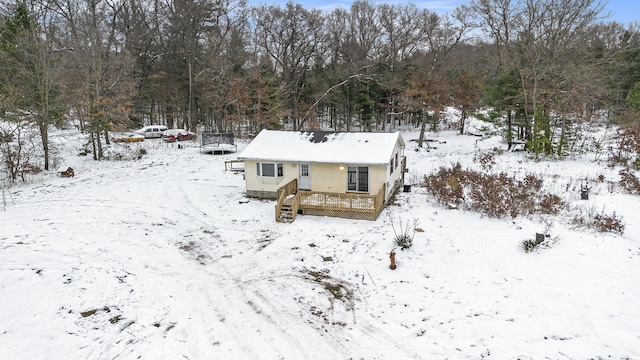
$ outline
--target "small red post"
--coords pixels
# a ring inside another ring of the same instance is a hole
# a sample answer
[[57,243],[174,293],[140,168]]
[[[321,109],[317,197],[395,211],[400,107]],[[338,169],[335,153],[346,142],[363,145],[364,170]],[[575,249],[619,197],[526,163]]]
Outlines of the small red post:
[[395,257],[396,253],[392,250],[390,254],[390,269],[395,270],[396,268],[396,264]]

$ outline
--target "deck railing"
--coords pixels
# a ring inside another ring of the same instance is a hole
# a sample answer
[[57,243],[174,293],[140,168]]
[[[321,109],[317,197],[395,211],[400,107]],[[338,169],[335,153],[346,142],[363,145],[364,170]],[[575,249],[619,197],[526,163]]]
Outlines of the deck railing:
[[[283,204],[284,204],[287,197],[288,196],[297,192],[298,188],[297,179],[294,179],[289,182],[281,187],[277,191],[277,201],[276,205],[275,210],[276,221],[279,221],[280,212],[281,212]],[[298,209],[294,207],[295,212],[294,213],[294,217]],[[296,199],[298,202],[299,204],[299,199]]]
[[340,211],[367,212],[377,212],[384,204],[384,185],[375,195],[354,193],[333,193],[309,191],[303,190],[299,191],[300,197],[300,206],[304,209],[311,208]]
[[300,196],[299,192],[297,192],[293,200],[292,207],[292,220],[295,220],[295,218],[297,214],[300,207]]
[[[336,193],[299,190],[297,180],[294,179],[277,190],[277,203],[275,207],[275,211],[276,221],[280,221],[280,216],[282,208],[285,203],[291,205],[294,220],[297,213],[300,208],[303,213],[308,213],[314,215],[322,215],[361,219],[375,220],[384,207],[385,201],[385,186],[383,185],[377,193],[373,195],[369,194],[353,193]],[[295,193],[295,197],[290,196]]]

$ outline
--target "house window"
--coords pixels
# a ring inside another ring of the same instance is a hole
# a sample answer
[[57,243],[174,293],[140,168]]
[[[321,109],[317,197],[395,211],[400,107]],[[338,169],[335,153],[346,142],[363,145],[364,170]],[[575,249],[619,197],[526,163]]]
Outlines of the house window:
[[394,159],[393,156],[390,162],[390,168],[389,166],[390,171],[390,175],[393,174],[395,166],[394,165]]
[[257,176],[266,177],[283,177],[283,172],[284,167],[282,163],[257,163]]
[[347,173],[347,182],[348,180],[347,189],[348,191],[365,192],[369,192],[369,168],[362,166],[348,166]]
[[398,163],[398,153],[396,153],[395,156],[395,167],[397,168],[399,164]]

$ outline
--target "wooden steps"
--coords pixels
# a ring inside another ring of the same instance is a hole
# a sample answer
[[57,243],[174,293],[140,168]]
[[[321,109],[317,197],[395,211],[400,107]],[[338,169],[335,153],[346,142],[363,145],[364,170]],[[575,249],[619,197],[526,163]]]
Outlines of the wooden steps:
[[297,194],[292,194],[287,196],[281,206],[278,214],[277,215],[277,222],[283,222],[290,223],[294,221],[295,217],[293,206],[295,199]]
[[292,207],[290,204],[283,204],[279,214],[279,222],[284,222],[289,223],[293,222],[294,219]]

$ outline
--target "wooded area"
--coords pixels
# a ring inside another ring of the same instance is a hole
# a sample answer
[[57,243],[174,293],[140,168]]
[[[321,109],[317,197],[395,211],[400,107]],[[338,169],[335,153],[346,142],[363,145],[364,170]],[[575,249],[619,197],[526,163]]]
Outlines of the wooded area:
[[[464,134],[466,117],[484,106],[493,109],[487,120],[505,121],[505,139],[523,138],[536,153],[562,155],[574,135],[574,124],[605,114],[622,123],[637,123],[640,106],[640,23],[622,24],[606,20],[603,0],[472,0],[445,17],[412,4],[381,4],[358,0],[348,8],[325,12],[298,4],[249,6],[245,0],[0,0],[0,118],[10,125],[2,131],[15,141],[27,143],[25,127],[37,130],[46,170],[50,164],[48,128],[71,122],[87,134],[94,159],[102,159],[102,146],[109,143],[109,132],[156,124],[189,129],[254,134],[262,128],[314,129],[329,128],[341,131],[385,130],[404,124],[435,130],[453,126]],[[444,124],[438,113],[447,106],[457,107],[462,115],[457,124]]]

